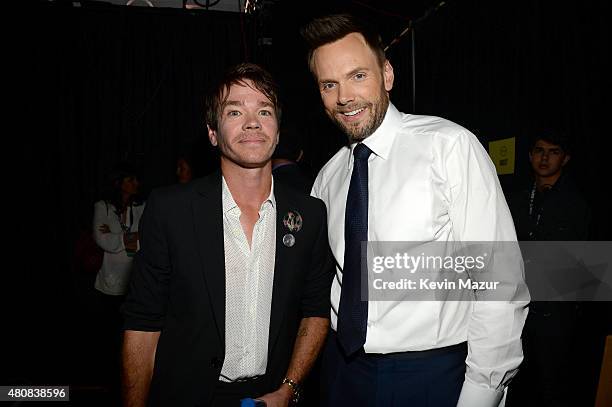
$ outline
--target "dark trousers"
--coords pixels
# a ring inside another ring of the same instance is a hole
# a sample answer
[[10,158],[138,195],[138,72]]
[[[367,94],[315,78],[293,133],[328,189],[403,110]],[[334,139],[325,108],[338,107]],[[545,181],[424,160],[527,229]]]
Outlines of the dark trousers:
[[455,407],[464,381],[467,351],[466,343],[432,351],[416,352],[406,352],[382,355],[376,354],[367,354],[362,351],[347,358],[337,342],[335,332],[330,332],[323,354],[321,377],[321,406],[344,406],[391,407],[395,406],[432,407]]
[[120,295],[116,296],[104,294],[93,288],[96,311],[91,317],[96,322],[95,336],[90,343],[91,349],[94,349],[96,359],[95,373],[99,376],[100,384],[106,387],[113,402],[108,404],[116,405],[120,405],[121,373],[122,318],[120,308],[126,296]]

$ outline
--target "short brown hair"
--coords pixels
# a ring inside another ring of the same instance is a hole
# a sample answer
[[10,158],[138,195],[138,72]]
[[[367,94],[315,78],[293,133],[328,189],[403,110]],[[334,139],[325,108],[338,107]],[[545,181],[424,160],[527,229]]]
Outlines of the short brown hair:
[[354,16],[349,14],[334,14],[317,18],[305,25],[301,30],[301,34],[308,46],[308,62],[310,70],[314,75],[313,56],[315,50],[322,46],[336,41],[352,33],[358,33],[362,35],[369,46],[376,56],[381,66],[383,65],[386,59],[384,49],[380,35],[368,25]]
[[206,104],[206,121],[208,126],[213,130],[217,130],[218,126],[218,119],[224,107],[228,97],[231,86],[238,84],[247,86],[245,81],[250,80],[255,88],[257,90],[263,93],[270,101],[274,107],[278,123],[280,126],[281,112],[281,108],[278,93],[278,87],[270,73],[260,66],[252,63],[241,63],[231,68],[212,90],[207,97]]

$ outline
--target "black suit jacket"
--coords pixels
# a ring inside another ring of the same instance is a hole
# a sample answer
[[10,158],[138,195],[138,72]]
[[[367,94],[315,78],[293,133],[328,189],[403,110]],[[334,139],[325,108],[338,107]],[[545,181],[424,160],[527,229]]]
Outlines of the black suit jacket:
[[[189,184],[156,190],[150,196],[140,225],[141,247],[135,259],[129,291],[124,305],[125,329],[141,331],[161,331],[157,349],[148,405],[161,406],[204,406],[209,404],[224,361],[225,339],[225,275],[222,212],[222,189],[221,173],[217,173]],[[266,379],[269,390],[274,390],[280,385],[288,367],[301,317],[330,317],[329,294],[334,267],[328,244],[325,206],[321,201],[285,187],[279,183],[274,186],[277,213],[276,248]],[[283,236],[290,232],[282,220],[289,211],[299,212],[303,219],[302,229],[294,233],[295,245],[289,248],[282,243]]]

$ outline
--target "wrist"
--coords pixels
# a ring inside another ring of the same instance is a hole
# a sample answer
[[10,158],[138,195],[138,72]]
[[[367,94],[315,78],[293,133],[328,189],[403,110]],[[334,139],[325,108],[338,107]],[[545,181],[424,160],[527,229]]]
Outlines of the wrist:
[[293,391],[289,385],[285,383],[282,383],[278,390],[282,395],[284,397],[288,399],[292,399],[293,397]]
[[301,387],[299,383],[287,377],[286,376],[283,380],[281,388],[286,389],[289,399],[293,403],[298,403],[301,393]]

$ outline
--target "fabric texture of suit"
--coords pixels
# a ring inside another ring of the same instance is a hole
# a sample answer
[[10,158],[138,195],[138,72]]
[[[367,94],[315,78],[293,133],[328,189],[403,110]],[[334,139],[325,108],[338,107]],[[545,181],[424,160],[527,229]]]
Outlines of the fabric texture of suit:
[[[161,331],[157,349],[148,405],[159,406],[204,406],[209,404],[223,364],[225,347],[225,276],[222,213],[221,174],[217,172],[207,177],[190,183],[156,190],[150,195],[141,225],[141,248],[136,257],[129,290],[123,309],[125,319],[124,330]],[[276,251],[266,378],[270,392],[280,386],[289,364],[301,317],[330,317],[329,293],[334,267],[328,244],[325,206],[321,201],[275,183],[274,192],[277,204]],[[290,211],[299,213],[303,220],[301,230],[291,232],[282,220]],[[290,247],[283,244],[283,236],[289,233],[295,237],[295,244]]]

